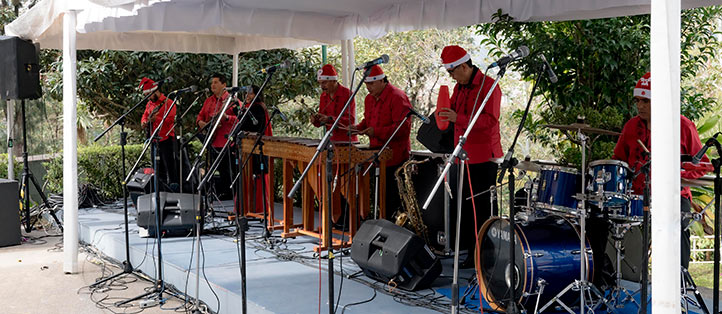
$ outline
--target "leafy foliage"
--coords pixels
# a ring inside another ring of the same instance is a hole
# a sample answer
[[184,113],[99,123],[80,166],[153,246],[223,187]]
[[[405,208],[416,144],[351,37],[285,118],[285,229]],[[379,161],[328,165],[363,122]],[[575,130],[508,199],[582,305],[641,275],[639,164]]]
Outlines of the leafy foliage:
[[[549,131],[543,124],[567,124],[576,122],[578,117],[584,117],[586,122],[594,127],[619,131],[625,122],[636,114],[636,109],[631,101],[631,92],[638,78],[649,70],[649,15],[644,15],[591,20],[528,23],[516,22],[508,15],[500,11],[494,15],[495,23],[474,26],[477,32],[489,37],[481,41],[490,49],[490,55],[500,56],[507,49],[527,45],[534,54],[544,53],[560,79],[555,85],[542,78],[537,92],[544,97],[539,107],[528,119],[525,127],[534,139],[554,148],[564,161],[579,164],[579,148],[571,134],[566,134],[567,141],[556,141],[556,131]],[[714,32],[722,10],[719,6],[684,11],[682,18],[682,57],[681,70],[683,82],[682,91],[682,113],[694,121],[715,104],[715,99],[695,91],[686,82],[704,70],[706,61],[715,56],[718,45]],[[610,157],[616,139],[612,137],[593,138],[590,146],[592,160]],[[538,58],[530,57],[512,65],[526,81],[532,81],[539,67]]]
[[[120,184],[127,174],[122,172],[121,157],[121,146],[90,146],[78,149],[78,183],[91,185],[101,192],[105,197],[112,198],[117,198],[122,197],[122,188]],[[43,164],[47,171],[45,178],[49,191],[55,193],[61,193],[63,189],[63,165],[62,154],[57,157]],[[138,157],[144,146],[140,144],[126,146],[126,170],[129,171],[133,163]],[[141,161],[141,166],[146,166],[150,165],[150,160],[147,153],[145,158]]]

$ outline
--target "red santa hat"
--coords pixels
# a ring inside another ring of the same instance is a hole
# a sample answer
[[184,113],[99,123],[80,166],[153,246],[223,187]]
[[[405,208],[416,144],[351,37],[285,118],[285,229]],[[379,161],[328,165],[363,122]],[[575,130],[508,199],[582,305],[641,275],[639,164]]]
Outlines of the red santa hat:
[[139,85],[139,89],[141,89],[144,95],[148,95],[146,94],[153,92],[156,88],[157,90],[157,85],[155,81],[146,77],[143,77]]
[[338,80],[338,75],[336,70],[331,64],[327,64],[317,71],[317,80]]
[[441,56],[442,63],[446,70],[450,70],[467,61],[470,60],[470,55],[464,49],[459,46],[455,45],[451,45],[443,48]]
[[651,83],[650,72],[648,72],[641,78],[640,78],[636,85],[634,89],[633,96],[636,97],[651,99]]
[[386,77],[383,71],[380,66],[376,65],[373,65],[371,69],[369,76],[366,77],[365,82],[371,82],[381,80],[385,78]]

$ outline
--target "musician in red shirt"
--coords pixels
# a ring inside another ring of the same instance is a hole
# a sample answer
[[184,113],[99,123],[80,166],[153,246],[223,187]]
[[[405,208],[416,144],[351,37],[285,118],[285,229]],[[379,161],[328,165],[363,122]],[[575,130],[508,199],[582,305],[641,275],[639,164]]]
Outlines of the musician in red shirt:
[[[370,74],[365,80],[365,84],[369,93],[366,97],[364,103],[364,118],[359,124],[351,126],[352,133],[369,136],[370,148],[381,148],[411,110],[411,106],[407,96],[403,91],[390,84],[382,69],[377,64],[371,68]],[[386,203],[385,211],[386,217],[381,217],[391,220],[395,212],[401,205],[400,197],[394,173],[410,156],[410,137],[411,124],[408,118],[389,144],[388,148],[392,149],[392,158],[386,163]]]
[[172,128],[174,124],[176,112],[176,106],[172,104],[172,100],[168,99],[158,88],[158,85],[152,80],[143,76],[139,86],[145,96],[152,93],[147,104],[141,120],[141,128],[148,130],[147,134],[150,135],[160,124],[166,112],[170,111],[156,135],[158,139],[157,152],[160,158],[160,160],[157,171],[160,182],[166,186],[162,189],[174,191],[178,189],[179,177],[175,154],[177,147],[174,130]]
[[[638,115],[632,118],[625,124],[614,150],[613,159],[625,161],[635,173],[640,173],[642,165],[649,161],[649,157],[643,154],[643,149],[637,140],[641,141],[651,152],[651,77],[649,71],[638,81],[634,89],[634,101],[638,110]],[[680,114],[680,154],[695,155],[702,147],[696,127],[693,122],[684,116]],[[689,265],[690,253],[690,234],[688,230],[684,230],[690,219],[682,219],[681,250],[681,263],[686,269]],[[681,192],[681,213],[690,213],[692,195],[689,187],[682,187]],[[644,191],[644,175],[639,174],[633,181],[633,192],[641,196]],[[681,178],[694,179],[704,176],[704,172],[695,171],[681,171]],[[710,162],[705,155],[701,161]],[[667,210],[664,208],[660,208],[656,211]]]
[[[211,149],[209,149],[211,163],[215,160],[227,140],[228,135],[237,120],[233,110],[234,105],[229,105],[227,110],[221,113],[221,111],[231,95],[225,89],[227,85],[227,80],[224,75],[216,73],[211,76],[211,88],[212,95],[206,99],[197,117],[196,122],[200,129],[206,128],[206,134],[211,131],[217,118],[220,118],[220,124],[212,136]],[[223,155],[222,160],[218,168],[220,176],[218,182],[214,182],[215,189],[218,197],[221,199],[232,199],[232,192],[230,185],[235,171],[231,161],[234,154],[232,148]],[[231,100],[233,103],[237,100]]]
[[[346,87],[338,83],[338,75],[336,70],[331,64],[327,64],[318,70],[317,79],[322,91],[318,113],[311,116],[310,121],[315,127],[325,126],[327,130],[331,127],[351,95],[351,91]],[[354,123],[355,121],[355,101],[352,99],[346,113],[342,116],[337,129],[332,133],[331,140],[337,142],[357,142],[358,140],[356,135],[349,136],[347,129],[342,128]]]
[[[459,137],[464,134],[469,124],[478,110],[482,110],[479,118],[473,126],[465,143],[462,148],[468,153],[468,176],[472,178],[471,182],[474,195],[484,191],[495,185],[498,166],[495,161],[503,157],[499,127],[500,106],[502,94],[498,86],[493,91],[485,106],[481,108],[482,102],[494,83],[493,79],[484,75],[472,62],[468,53],[461,47],[453,45],[444,48],[441,55],[441,60],[449,75],[457,82],[450,100],[450,108],[445,108],[439,113],[439,117],[453,123],[455,143],[457,146]],[[472,200],[468,200],[470,193],[468,181],[465,175],[462,193],[462,205],[461,248],[470,250],[466,260],[460,264],[462,268],[469,268],[474,267],[473,253],[477,231],[474,227]],[[474,203],[477,207],[476,214],[476,227],[480,228],[491,215],[491,208],[490,193],[484,193],[474,197]],[[452,171],[450,175],[451,182],[458,182],[457,171]]]

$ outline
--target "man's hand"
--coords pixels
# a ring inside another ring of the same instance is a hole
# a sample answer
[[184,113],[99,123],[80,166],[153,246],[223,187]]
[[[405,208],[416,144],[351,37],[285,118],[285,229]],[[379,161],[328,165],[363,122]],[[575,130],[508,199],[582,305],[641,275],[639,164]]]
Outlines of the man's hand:
[[319,113],[317,113],[311,116],[311,123],[314,124],[320,124],[325,125],[323,124],[328,124],[329,116]]
[[369,127],[363,130],[358,130],[357,133],[361,135],[366,135],[370,137],[372,137],[374,134],[374,129],[373,127]]
[[201,127],[201,129],[205,127],[208,123],[203,121],[198,121],[198,125],[200,129]]
[[445,120],[453,123],[456,123],[457,117],[457,113],[451,109],[449,108],[443,108],[441,112],[440,111],[438,115],[440,118],[447,119]]

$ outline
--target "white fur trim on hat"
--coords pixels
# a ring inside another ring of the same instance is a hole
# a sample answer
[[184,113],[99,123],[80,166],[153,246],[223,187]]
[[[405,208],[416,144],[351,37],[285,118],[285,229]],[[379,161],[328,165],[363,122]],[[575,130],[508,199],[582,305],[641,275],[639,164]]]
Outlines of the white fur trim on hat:
[[635,88],[633,94],[634,97],[640,97],[644,98],[651,99],[651,90],[647,89],[639,88]]
[[453,62],[449,63],[445,63],[444,66],[447,70],[450,70],[456,67],[461,64],[467,62],[469,59],[470,61],[470,55],[467,53],[466,55],[459,59]]
[[317,80],[338,80],[338,76],[336,76],[322,75],[323,71],[324,70],[319,69],[317,72]]
[[377,81],[382,79],[387,76],[386,75],[382,73],[382,74],[376,76],[372,76],[366,77],[365,82],[370,82]]

